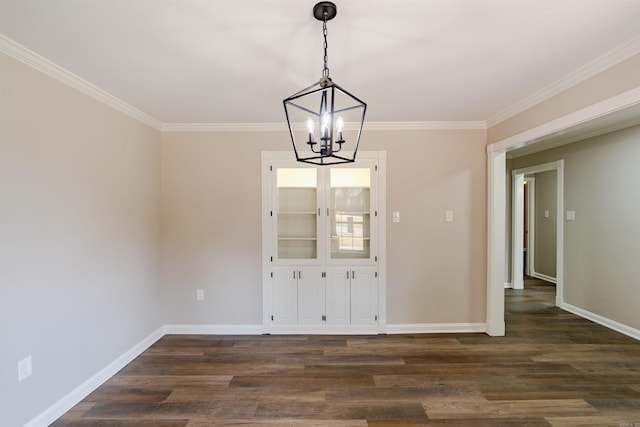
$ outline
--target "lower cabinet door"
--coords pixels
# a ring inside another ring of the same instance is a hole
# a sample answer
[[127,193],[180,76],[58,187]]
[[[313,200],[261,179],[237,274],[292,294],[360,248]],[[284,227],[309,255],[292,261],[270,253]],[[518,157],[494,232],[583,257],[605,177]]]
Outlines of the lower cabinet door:
[[308,267],[298,268],[298,303],[298,324],[315,325],[320,325],[324,324],[323,316],[325,315],[325,279],[323,276],[323,270],[319,268]]
[[324,275],[321,267],[283,267],[274,269],[272,283],[272,293],[273,325],[376,325],[378,318],[378,280],[375,268],[362,267],[358,268],[337,267],[328,269]]
[[288,325],[297,324],[298,320],[298,308],[297,269],[293,268],[277,268],[273,270],[272,287],[272,310],[273,314],[272,323],[279,325]]
[[350,289],[351,297],[351,324],[356,325],[373,325],[377,324],[378,318],[378,280],[375,268],[356,268],[351,270],[351,285]]
[[351,307],[350,274],[350,270],[346,268],[337,268],[335,269],[328,269],[326,277],[326,323],[332,325],[349,325],[351,321]]

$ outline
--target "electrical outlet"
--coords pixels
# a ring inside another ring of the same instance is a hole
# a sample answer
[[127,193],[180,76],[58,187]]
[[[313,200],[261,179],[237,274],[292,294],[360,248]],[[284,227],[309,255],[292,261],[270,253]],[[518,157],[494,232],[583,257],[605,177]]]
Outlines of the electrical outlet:
[[198,301],[203,301],[204,299],[204,289],[198,289],[197,292],[196,297]]
[[18,362],[18,381],[21,381],[25,379],[30,376],[31,376],[32,372],[32,358],[33,357],[29,356]]

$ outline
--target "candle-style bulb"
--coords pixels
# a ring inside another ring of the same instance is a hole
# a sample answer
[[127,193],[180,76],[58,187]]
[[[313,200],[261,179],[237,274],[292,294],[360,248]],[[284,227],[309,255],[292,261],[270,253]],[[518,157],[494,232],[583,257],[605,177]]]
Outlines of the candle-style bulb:
[[309,117],[306,123],[308,131],[308,144],[311,145],[315,144],[313,136],[314,128],[314,124],[313,120]]
[[322,125],[322,135],[324,140],[330,139],[329,138],[329,117],[328,113],[324,113],[322,116],[321,127]]
[[342,117],[340,115],[337,119],[338,140],[338,142],[340,142],[344,141],[343,139],[343,135],[344,121]]

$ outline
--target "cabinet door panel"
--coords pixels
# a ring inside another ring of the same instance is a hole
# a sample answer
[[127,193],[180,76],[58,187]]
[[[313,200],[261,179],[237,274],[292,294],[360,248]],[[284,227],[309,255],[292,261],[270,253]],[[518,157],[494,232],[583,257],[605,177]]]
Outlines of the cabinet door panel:
[[272,284],[272,303],[273,323],[282,325],[289,324],[297,324],[298,303],[297,292],[297,279],[295,276],[296,270],[289,268],[283,268],[281,269],[275,269],[273,273]]
[[339,269],[331,269],[327,272],[326,285],[326,308],[327,324],[338,325],[346,325],[350,324],[351,311],[350,276],[350,270],[344,268]]
[[370,325],[377,324],[378,306],[378,280],[376,276],[376,270],[372,268],[358,268],[352,270],[351,287],[351,323],[361,325]]
[[322,277],[322,270],[318,268],[302,268],[298,270],[298,324],[324,324],[322,318],[325,313],[325,278]]
[[303,167],[284,167],[276,166],[274,177],[275,183],[274,217],[277,240],[276,250],[277,260],[318,260],[318,214],[320,193],[318,189],[318,172],[315,168]]
[[371,230],[372,204],[372,185],[375,181],[373,176],[372,167],[334,167],[329,170],[327,194],[327,198],[330,215],[328,227],[330,243],[330,251],[329,256],[331,260],[370,260],[372,256],[371,240],[372,236]]

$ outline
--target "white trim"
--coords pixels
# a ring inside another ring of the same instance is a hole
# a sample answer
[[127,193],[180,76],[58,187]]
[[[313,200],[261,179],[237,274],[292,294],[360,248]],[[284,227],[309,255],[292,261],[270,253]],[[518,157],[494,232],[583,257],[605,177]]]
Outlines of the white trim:
[[173,324],[175,325],[165,325],[164,330],[165,334],[190,335],[261,335],[263,332],[262,325],[257,324],[255,325],[188,325]]
[[487,173],[487,268],[486,286],[487,290],[486,307],[486,333],[492,336],[504,336],[505,332],[504,313],[504,284],[507,279],[506,263],[506,228],[505,224],[506,216],[506,152],[493,152],[493,146],[488,146]]
[[512,253],[511,259],[512,269],[511,267],[512,274],[511,278],[513,285],[513,289],[519,290],[524,289],[523,273],[524,236],[524,174],[517,170],[513,170],[512,173],[512,228]]
[[487,128],[485,121],[441,121],[419,122],[365,122],[362,130],[387,130],[391,131],[398,130],[476,130],[486,130]]
[[535,242],[536,220],[535,213],[536,205],[535,201],[536,181],[535,177],[525,177],[525,181],[527,182],[527,191],[526,195],[527,207],[527,223],[526,225],[527,233],[524,237],[524,241],[527,248],[526,251],[526,263],[525,274],[531,276],[532,276],[535,271]]
[[426,324],[391,324],[387,326],[387,334],[419,334],[442,333],[483,333],[487,331],[486,323],[444,323],[440,324],[432,323]]
[[271,325],[271,334],[274,335],[377,335],[379,332],[377,323],[370,325]]
[[30,421],[25,424],[24,427],[32,427],[47,426],[55,421],[91,393],[142,353],[157,341],[164,336],[164,327],[161,327],[152,333],[98,372],[55,403]]
[[543,138],[568,129],[634,106],[640,105],[640,86],[633,89],[561,117],[550,121],[507,138],[488,145],[486,150],[493,152],[505,152],[509,150],[515,149],[534,144]]
[[557,278],[540,273],[534,271],[531,276],[551,283],[557,284]]
[[556,188],[557,196],[556,206],[557,210],[556,215],[557,227],[556,244],[557,248],[556,257],[556,299],[563,300],[564,290],[564,159],[558,160],[556,178],[557,190]]
[[287,132],[288,130],[286,123],[282,122],[283,123],[166,123],[162,124],[161,129],[162,132]]
[[78,76],[1,34],[0,35],[0,52],[33,68],[109,106],[114,109],[123,113],[134,119],[159,130],[161,129],[162,123],[153,117],[134,107]]
[[545,172],[552,171],[556,171],[560,166],[561,159],[558,161],[554,161],[542,164],[526,167],[512,171],[523,175],[540,173]]
[[513,287],[513,286],[512,282],[505,282],[504,284],[504,288],[507,289],[512,289]]
[[609,328],[640,341],[640,330],[607,318],[567,303],[562,303],[559,305],[562,309]]
[[378,190],[377,194],[378,218],[377,224],[378,226],[378,260],[377,264],[378,276],[378,333],[383,334],[387,333],[387,277],[386,273],[387,259],[387,229],[386,225],[387,211],[386,194],[387,190],[386,183],[386,169],[387,151],[377,151],[377,164],[378,168],[377,185]]
[[[162,132],[288,132],[287,124],[283,122],[281,123],[165,123],[161,125]],[[415,130],[463,130],[467,129],[478,130],[486,130],[487,128],[484,121],[451,121],[429,122],[373,122],[365,121],[363,127],[363,131],[392,131]],[[294,129],[302,130],[306,129],[306,123],[293,123]],[[351,129],[357,129],[358,124],[352,123],[346,123],[344,128]]]
[[486,127],[492,127],[576,85],[639,53],[640,53],[640,36],[638,36],[615,49],[586,64],[573,72],[539,91],[521,100],[515,104],[488,118],[486,121]]

